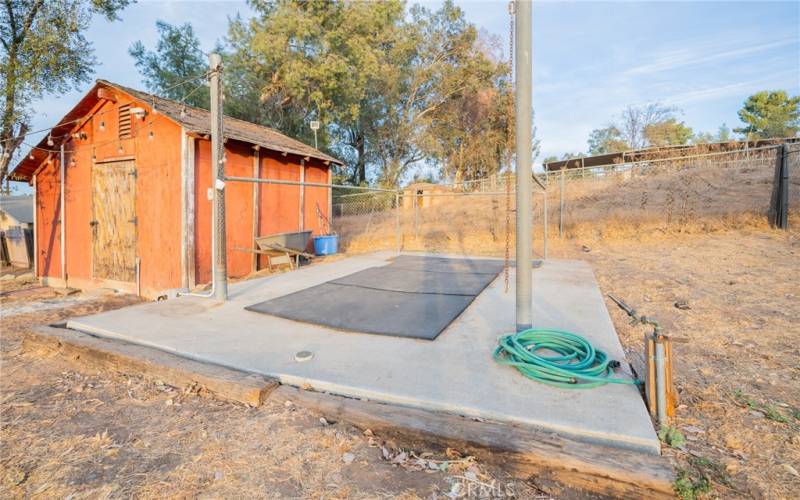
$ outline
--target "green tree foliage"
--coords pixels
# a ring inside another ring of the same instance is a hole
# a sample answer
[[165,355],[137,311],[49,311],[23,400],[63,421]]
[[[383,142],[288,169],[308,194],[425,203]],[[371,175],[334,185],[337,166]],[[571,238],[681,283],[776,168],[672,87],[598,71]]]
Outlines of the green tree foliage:
[[6,0],[0,10],[0,142],[2,149],[0,156],[0,183],[5,179],[10,161],[22,142],[22,138],[30,129],[31,103],[46,94],[65,92],[74,86],[88,81],[96,63],[91,44],[84,36],[94,13],[100,14],[110,21],[117,19],[117,13],[128,4],[130,0]]
[[624,140],[620,131],[616,125],[609,125],[603,128],[596,129],[591,132],[588,140],[589,152],[590,155],[599,155],[624,151],[630,149],[630,145]]
[[190,23],[174,26],[162,21],[157,21],[156,26],[160,37],[154,50],[147,50],[141,41],[136,41],[129,50],[130,55],[134,58],[136,66],[144,77],[144,81],[149,91],[171,99],[180,100],[190,105],[208,109],[210,97],[208,91],[197,87],[204,82],[193,77],[204,74],[208,67],[208,63],[204,55],[199,49],[200,43]]
[[[491,39],[482,37],[450,0],[435,11],[416,6],[407,11],[402,1],[365,2],[335,1],[265,0],[250,3],[256,14],[250,20],[231,19],[223,58],[225,65],[226,114],[272,127],[305,142],[313,142],[309,121],[320,120],[319,146],[346,161],[350,168],[335,174],[359,185],[369,178],[385,184],[396,184],[419,165],[440,164],[444,175],[471,178],[497,170],[504,155],[507,138],[508,70]],[[157,49],[149,53],[140,46],[137,54],[153,55],[153,63],[139,68],[157,68],[145,77],[154,76],[156,89],[169,87],[168,75],[176,74],[180,59]],[[169,31],[164,31],[159,44],[168,43]],[[180,40],[196,45],[196,40],[183,36]]]
[[678,145],[684,145],[689,143],[693,136],[693,132],[691,128],[685,125],[684,122],[678,122],[676,118],[668,118],[668,119],[645,126],[643,132],[644,136],[648,144],[655,147]]
[[480,36],[476,28],[465,20],[463,11],[448,0],[437,12],[415,5],[411,10],[411,19],[404,29],[410,38],[409,51],[398,63],[402,70],[391,83],[390,98],[384,102],[386,115],[389,119],[378,133],[377,154],[384,182],[395,185],[411,165],[424,159],[435,159],[442,165],[442,176],[459,181],[484,177],[498,170],[506,153],[510,98],[508,81],[510,68],[501,61],[501,52],[496,41],[487,36]]
[[707,132],[699,132],[692,138],[691,142],[694,144],[703,144],[727,142],[731,140],[731,131],[724,122],[718,129],[717,133],[715,134]]
[[786,91],[777,90],[775,91],[761,91],[748,97],[739,111],[738,116],[745,126],[733,130],[751,139],[758,138],[792,137],[800,130],[800,96],[790,97]]

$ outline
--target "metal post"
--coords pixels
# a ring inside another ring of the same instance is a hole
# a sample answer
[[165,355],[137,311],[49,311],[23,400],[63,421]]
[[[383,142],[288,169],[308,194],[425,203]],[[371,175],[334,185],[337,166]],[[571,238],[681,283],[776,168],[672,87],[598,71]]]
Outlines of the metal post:
[[559,237],[563,239],[564,208],[565,201],[564,197],[565,191],[565,170],[561,168],[560,175],[560,196],[559,219]]
[[516,331],[528,329],[532,324],[532,243],[531,238],[532,215],[531,210],[532,158],[532,0],[516,0],[515,5],[515,45],[516,49],[515,60],[516,71],[515,80],[516,86],[515,105],[516,109],[515,138],[516,162],[516,280]]
[[60,163],[59,167],[60,173],[60,249],[61,277],[63,282],[63,286],[66,287],[67,283],[65,239],[66,220],[65,213],[65,170],[66,166],[65,161],[65,154],[64,143],[62,142],[60,146]]
[[418,238],[419,236],[419,196],[414,192],[413,198],[413,202],[415,214],[415,237]]
[[785,230],[788,229],[789,199],[789,148],[787,143],[783,143],[781,148],[777,151],[781,156],[781,180],[780,187],[781,191],[780,196],[780,200],[778,223],[778,227]]
[[656,383],[656,399],[657,417],[659,426],[664,426],[668,424],[666,390],[666,376],[665,353],[663,339],[657,332],[654,335]]
[[400,190],[395,191],[396,219],[396,251],[398,255],[401,253],[401,242],[400,219]]
[[549,216],[548,209],[548,191],[543,191],[543,243],[543,254],[545,261],[548,257],[548,220]]
[[220,79],[222,70],[222,61],[219,54],[211,53],[209,56],[210,82],[211,140],[211,148],[214,202],[213,219],[215,238],[214,246],[215,246],[213,269],[215,286],[214,291],[214,298],[223,301],[227,299],[227,270],[226,245],[225,202],[223,120]]

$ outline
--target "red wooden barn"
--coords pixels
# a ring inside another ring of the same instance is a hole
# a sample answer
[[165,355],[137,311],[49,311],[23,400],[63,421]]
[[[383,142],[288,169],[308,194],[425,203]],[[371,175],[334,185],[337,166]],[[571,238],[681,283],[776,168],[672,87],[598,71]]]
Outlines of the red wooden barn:
[[[211,281],[211,202],[208,195],[212,182],[209,112],[99,79],[91,90],[17,166],[10,178],[31,183],[35,194],[35,271],[46,285],[82,288],[110,287],[134,293],[139,285],[142,295],[153,297],[181,288],[191,288]],[[327,218],[331,204],[331,190],[327,187],[227,182],[226,193],[228,272],[231,277],[243,277],[265,264],[241,248],[254,248],[254,237],[292,231],[319,230],[318,206]],[[311,147],[266,127],[226,117],[224,125],[226,175],[330,184],[332,164],[341,162]],[[65,151],[63,165],[60,156],[61,144]]]

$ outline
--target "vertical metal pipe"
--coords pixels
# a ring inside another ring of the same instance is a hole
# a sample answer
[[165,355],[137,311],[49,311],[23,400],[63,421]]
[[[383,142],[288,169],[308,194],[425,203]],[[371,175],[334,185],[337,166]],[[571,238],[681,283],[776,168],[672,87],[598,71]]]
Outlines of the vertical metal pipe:
[[[252,232],[253,242],[250,244],[254,244],[255,239],[259,237],[260,219],[260,206],[261,202],[260,195],[261,185],[257,183],[253,183],[253,227]],[[260,148],[257,146],[253,148],[253,177],[256,178],[260,177]],[[259,254],[254,253],[251,268],[253,273],[258,271]]]
[[559,237],[563,239],[564,208],[565,201],[564,197],[565,191],[565,170],[561,168],[560,175],[560,191],[559,224]]
[[400,218],[400,193],[399,189],[395,191],[396,221],[395,227],[396,233],[396,251],[398,255],[401,253],[401,241]]
[[414,192],[413,198],[413,202],[415,214],[415,237],[418,238],[419,236],[419,196]]
[[299,230],[302,231],[305,229],[304,213],[305,205],[305,169],[305,160],[301,158],[300,171],[300,177],[299,198],[300,199],[299,206]]
[[211,122],[211,147],[214,202],[213,230],[216,236],[214,244],[215,249],[213,274],[215,281],[214,298],[223,301],[227,299],[227,273],[226,240],[224,164],[223,118],[220,81],[222,69],[222,61],[219,54],[213,53],[209,55],[211,99],[210,100]]
[[136,295],[141,297],[141,260],[138,255],[135,259],[135,265],[136,287]]
[[67,283],[65,239],[66,220],[65,211],[65,170],[66,166],[65,161],[65,151],[63,141],[60,147],[60,163],[59,167],[60,173],[60,252],[61,274],[61,278],[63,282],[63,286],[66,287]]
[[787,143],[783,143],[778,152],[781,156],[781,168],[780,197],[779,195],[780,204],[778,208],[778,227],[785,230],[788,229],[789,197],[789,148]]
[[663,340],[658,333],[655,333],[655,358],[656,380],[656,394],[657,416],[659,425],[663,426],[667,425],[666,379],[665,352]]
[[515,45],[516,49],[515,60],[516,73],[515,78],[515,109],[516,113],[515,134],[516,168],[516,324],[517,331],[528,329],[532,324],[532,244],[531,237],[532,216],[531,191],[532,177],[532,0],[516,0],[515,5]]
[[34,174],[32,179],[33,183],[33,256],[33,267],[34,277],[38,279],[39,277],[38,257],[39,253],[38,248],[38,231],[39,227],[38,223],[38,187],[37,174]]
[[545,260],[548,258],[548,221],[549,217],[548,206],[548,192],[545,190],[543,193],[543,256]]

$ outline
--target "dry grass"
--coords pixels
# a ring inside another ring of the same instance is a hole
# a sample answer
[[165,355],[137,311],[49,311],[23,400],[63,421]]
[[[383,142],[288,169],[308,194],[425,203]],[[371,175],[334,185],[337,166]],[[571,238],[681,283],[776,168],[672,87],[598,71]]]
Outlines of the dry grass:
[[[487,466],[448,450],[407,449],[403,444],[362,433],[345,423],[321,421],[320,416],[292,405],[274,403],[255,409],[205,398],[154,381],[115,373],[80,372],[58,357],[43,358],[20,352],[21,333],[35,325],[136,303],[136,297],[114,295],[26,314],[6,314],[13,302],[44,303],[59,300],[53,289],[43,289],[22,298],[3,297],[0,399],[0,498],[107,498],[112,497],[169,498],[209,497],[214,498],[425,498],[450,492],[466,476],[475,481],[511,488],[522,497],[531,498],[540,491],[533,481],[518,481],[500,469]],[[444,471],[420,466],[431,461],[451,465]],[[549,486],[554,493],[561,491],[556,484]]]
[[[729,201],[681,205],[682,193],[699,191],[698,182],[676,175],[647,180],[647,203],[641,208],[643,183],[622,182],[612,187],[603,181],[575,189],[568,202],[571,216],[562,240],[551,223],[550,256],[591,261],[603,291],[616,294],[643,313],[657,317],[669,333],[690,340],[677,346],[676,382],[682,397],[676,424],[688,441],[682,448],[664,450],[681,472],[683,491],[710,497],[794,498],[800,489],[800,326],[800,233],[770,230],[764,221],[764,191],[756,176],[745,193],[733,189],[724,177],[703,177]],[[65,303],[60,307],[9,315],[23,304],[49,304],[59,300],[49,288],[3,297],[0,373],[0,496],[7,498],[40,497],[104,498],[115,497],[426,498],[451,491],[453,478],[466,472],[424,471],[410,462],[397,465],[383,459],[382,445],[396,456],[403,444],[385,442],[378,436],[366,436],[344,423],[321,424],[319,416],[296,407],[272,404],[258,410],[198,397],[151,381],[112,373],[83,373],[55,358],[40,359],[19,352],[19,336],[31,326],[132,303],[134,298],[119,296]],[[414,211],[402,212],[403,249],[502,256],[505,248],[503,197],[472,197],[438,205],[424,212],[419,236],[414,233]],[[338,228],[344,248],[353,253],[395,247],[394,214],[344,218]],[[530,498],[541,492],[539,479],[515,480],[498,468],[469,463],[466,470],[483,482],[510,483],[520,498]],[[607,305],[625,347],[632,352],[642,351],[642,334],[610,301]],[[415,450],[416,455],[448,461],[446,450]],[[676,208],[671,217],[665,207],[670,189]],[[549,494],[571,496],[576,493],[554,488]],[[688,302],[688,311],[673,307],[676,301]],[[541,254],[541,231],[534,242]],[[800,227],[796,211],[789,222]],[[351,464],[342,461],[347,453],[354,455]]]
[[[764,227],[771,193],[775,158],[768,156],[745,163],[676,163],[637,173],[621,172],[601,177],[574,178],[565,182],[563,234],[560,234],[560,186],[555,177],[547,195],[548,233],[551,249],[560,245],[558,239],[592,241],[662,237],[673,234],[706,233],[751,227]],[[432,205],[418,210],[404,209],[400,211],[400,237],[403,250],[502,256],[506,247],[506,195],[471,196],[430,197],[424,202]],[[341,238],[340,246],[347,253],[361,253],[382,249],[395,249],[397,244],[396,217],[394,210],[339,218],[333,223]],[[535,190],[533,211],[535,252],[542,255],[544,230],[544,194]],[[790,176],[790,196],[797,201],[790,204],[793,220],[800,218],[800,175]],[[513,250],[515,238],[513,200],[510,218],[509,244]]]
[[[553,186],[550,196],[549,257],[583,259],[592,262],[603,291],[620,296],[643,313],[657,317],[670,333],[690,340],[677,348],[677,382],[682,399],[676,424],[688,440],[682,448],[665,450],[682,473],[681,492],[716,497],[796,498],[800,480],[800,272],[800,176],[791,176],[790,232],[771,230],[766,221],[773,171],[769,163],[760,168],[740,165],[724,168],[676,168],[637,178],[592,179],[567,183],[564,237],[558,235],[558,188]],[[420,212],[419,233],[415,231],[415,214],[409,210],[402,213],[402,250],[500,256],[505,252],[505,196],[449,198]],[[394,218],[363,232],[356,223],[344,237],[347,249],[358,252],[377,247],[394,248]],[[612,302],[608,302],[618,333],[629,352],[642,352],[642,329],[628,325],[628,319]],[[534,248],[542,256],[542,195],[536,197]],[[679,301],[687,301],[692,309],[682,311],[673,305]],[[514,231],[509,239],[512,256],[514,251]]]

